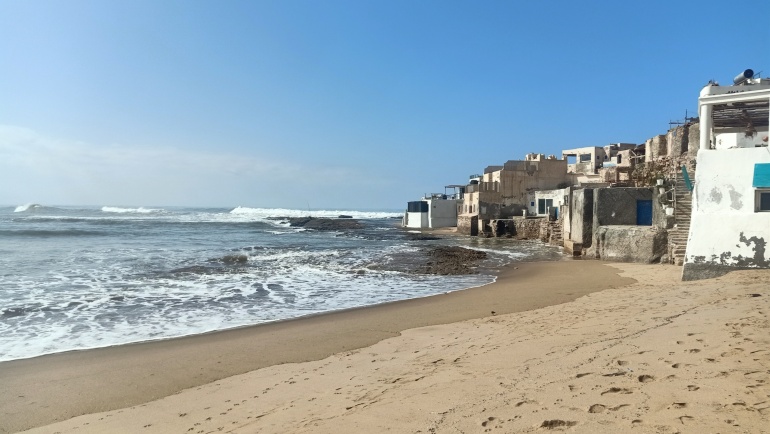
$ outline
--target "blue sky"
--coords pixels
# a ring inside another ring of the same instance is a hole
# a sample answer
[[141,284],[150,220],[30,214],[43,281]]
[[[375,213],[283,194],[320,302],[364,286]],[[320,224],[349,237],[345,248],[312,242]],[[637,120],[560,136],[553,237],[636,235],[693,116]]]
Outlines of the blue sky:
[[165,205],[398,209],[425,193],[442,191],[445,184],[461,184],[487,167],[534,152],[559,155],[561,149],[621,142],[639,143],[668,129],[668,123],[696,110],[698,90],[711,78],[725,84],[746,67],[769,74],[768,55],[770,2],[753,2],[741,8],[728,1],[566,2],[472,1],[62,1],[0,0],[0,204]]

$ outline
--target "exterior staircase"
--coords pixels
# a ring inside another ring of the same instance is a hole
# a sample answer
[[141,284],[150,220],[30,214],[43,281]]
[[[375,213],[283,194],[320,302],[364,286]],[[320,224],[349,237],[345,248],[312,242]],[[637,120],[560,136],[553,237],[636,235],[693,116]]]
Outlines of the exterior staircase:
[[541,221],[540,228],[540,241],[553,245],[562,246],[563,244],[563,236],[562,231],[563,221],[561,217],[559,219],[552,221],[546,218]]
[[[674,221],[674,227],[668,231],[669,255],[673,264],[681,266],[684,261],[688,238],[692,211],[692,197],[680,169],[675,176],[676,181],[674,191],[675,196]],[[692,181],[695,177],[695,171],[691,166],[687,166],[688,174]]]

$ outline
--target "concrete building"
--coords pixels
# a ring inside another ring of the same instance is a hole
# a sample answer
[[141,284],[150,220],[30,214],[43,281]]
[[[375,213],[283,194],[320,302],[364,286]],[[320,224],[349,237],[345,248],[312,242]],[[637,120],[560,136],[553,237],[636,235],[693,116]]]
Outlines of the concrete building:
[[526,216],[536,209],[535,192],[539,190],[547,190],[565,187],[572,184],[574,177],[567,173],[567,161],[558,159],[554,156],[547,157],[542,154],[527,154],[524,160],[511,160],[500,166],[490,166],[485,169],[483,175],[474,175],[466,189],[462,210],[458,218],[458,232],[473,235],[492,231],[490,220],[509,219],[515,216]]
[[613,184],[628,181],[630,173],[636,163],[635,152],[637,145],[629,143],[614,143],[601,147],[585,147],[566,150],[562,150],[562,157],[568,160],[568,172],[575,175],[575,183],[579,185]]
[[735,269],[770,268],[770,252],[767,245],[770,240],[770,149],[768,145],[768,126],[770,114],[770,79],[752,79],[753,72],[749,69],[737,77],[733,86],[720,86],[712,82],[701,91],[699,101],[700,124],[696,174],[692,199],[692,212],[683,270],[683,280],[694,280],[718,276]]
[[457,226],[457,222],[458,210],[462,207],[464,191],[464,186],[455,185],[445,186],[445,190],[451,188],[455,188],[455,193],[451,194],[447,194],[435,193],[424,196],[421,200],[408,202],[407,207],[402,222],[402,226],[416,229],[453,227]]
[[567,172],[569,173],[590,175],[598,173],[598,169],[602,167],[607,155],[604,147],[581,147],[562,151],[562,158],[568,161]]
[[612,261],[653,263],[661,261],[667,252],[667,233],[656,217],[662,214],[655,192],[652,188],[616,188],[571,188],[567,194],[569,207],[565,207],[563,223],[564,246],[567,251],[577,255],[585,252],[587,257]]
[[534,195],[534,201],[530,201],[529,214],[541,217],[550,216],[555,219],[561,215],[561,206],[568,204],[569,194],[569,187],[561,189],[541,190],[536,191]]

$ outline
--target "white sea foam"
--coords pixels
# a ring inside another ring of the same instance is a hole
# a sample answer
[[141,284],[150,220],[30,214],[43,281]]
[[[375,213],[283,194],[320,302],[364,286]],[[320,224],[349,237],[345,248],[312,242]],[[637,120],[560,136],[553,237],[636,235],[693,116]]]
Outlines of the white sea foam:
[[23,281],[16,282],[24,305],[40,311],[15,318],[16,328],[0,322],[0,361],[63,351],[166,338],[272,321],[327,311],[430,295],[488,283],[492,278],[484,276],[412,276],[401,273],[372,271],[362,267],[361,257],[336,250],[317,252],[269,249],[251,256],[249,262],[262,261],[269,266],[244,269],[243,273],[207,274],[195,275],[188,278],[159,276],[155,278],[138,277],[115,268],[92,270],[86,275],[74,277],[70,273],[53,276],[57,286],[64,284],[73,289],[65,294],[52,293]]
[[238,206],[230,212],[231,214],[249,216],[264,219],[278,217],[313,217],[336,218],[343,215],[358,219],[377,219],[401,217],[401,213],[387,212],[375,212],[344,210],[304,210],[273,208],[253,208]]
[[[307,211],[240,207],[235,209],[169,208],[160,211],[146,208],[100,208],[44,207],[40,212],[17,214],[0,225],[29,225],[36,230],[93,230],[93,220],[109,222],[98,229],[115,235],[111,237],[52,239],[41,241],[34,255],[0,254],[0,269],[5,271],[0,299],[0,361],[63,351],[166,338],[283,319],[332,310],[430,295],[481,285],[494,279],[485,275],[451,276],[417,275],[374,267],[407,258],[426,246],[402,238],[399,231],[372,238],[373,230],[361,239],[321,232],[295,233],[302,229],[264,225],[279,223],[265,217],[306,215]],[[516,243],[516,247],[481,240],[473,246],[493,249],[505,261],[544,249],[533,244]],[[345,214],[357,218],[384,218],[399,214],[336,210],[311,212],[312,216]],[[367,227],[393,231],[391,222],[369,221]],[[232,263],[231,255],[247,255],[249,260]]]
[[28,203],[28,204],[17,206],[14,211],[15,212],[23,212],[30,211],[34,209],[42,208],[42,205],[33,203]]
[[164,212],[166,210],[161,209],[143,208],[145,207],[133,208],[125,208],[117,207],[103,206],[101,209],[102,212],[117,213],[137,213],[141,214],[158,213]]
[[494,249],[475,247],[467,247],[468,249],[494,254],[498,254],[506,256],[512,259],[518,259],[528,257],[528,253],[520,251],[513,251],[501,249]]

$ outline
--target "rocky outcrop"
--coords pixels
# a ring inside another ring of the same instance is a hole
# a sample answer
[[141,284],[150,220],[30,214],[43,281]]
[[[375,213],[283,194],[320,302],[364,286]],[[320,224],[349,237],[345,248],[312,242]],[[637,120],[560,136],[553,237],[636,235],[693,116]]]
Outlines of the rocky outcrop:
[[427,253],[429,259],[424,265],[417,267],[414,271],[415,273],[441,275],[453,275],[474,274],[475,272],[472,267],[474,263],[487,257],[485,252],[454,246],[442,246],[431,249]]
[[301,217],[299,218],[290,218],[286,219],[291,227],[302,227],[307,229],[311,229],[325,231],[354,230],[363,228],[365,226],[357,220],[349,218],[339,219],[305,217]]

